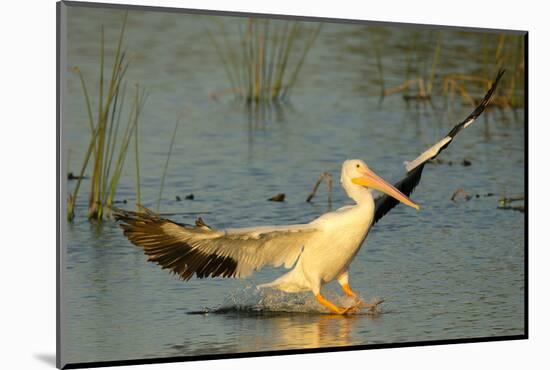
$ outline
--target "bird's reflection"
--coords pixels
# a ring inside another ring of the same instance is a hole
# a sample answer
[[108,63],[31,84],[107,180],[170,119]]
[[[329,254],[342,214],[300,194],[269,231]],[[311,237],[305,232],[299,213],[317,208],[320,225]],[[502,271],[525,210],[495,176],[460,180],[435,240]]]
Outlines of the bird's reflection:
[[268,321],[267,326],[269,327],[270,335],[264,343],[262,337],[254,342],[261,347],[268,348],[271,346],[275,349],[316,348],[322,347],[345,346],[355,344],[353,338],[353,332],[358,322],[358,317],[350,316],[344,317],[340,315],[328,315],[322,314],[318,315],[300,315],[273,317]]
[[[226,330],[231,327],[235,330],[234,335],[235,341],[227,342],[211,342],[201,347],[200,354],[269,351],[347,346],[365,344],[364,339],[357,332],[358,325],[365,326],[365,320],[372,321],[378,319],[378,315],[351,315],[347,316],[326,314],[292,313],[253,313],[234,312],[230,313],[204,315],[203,319],[211,324],[218,325]],[[175,355],[182,355],[187,356],[196,354],[189,342],[170,346]]]

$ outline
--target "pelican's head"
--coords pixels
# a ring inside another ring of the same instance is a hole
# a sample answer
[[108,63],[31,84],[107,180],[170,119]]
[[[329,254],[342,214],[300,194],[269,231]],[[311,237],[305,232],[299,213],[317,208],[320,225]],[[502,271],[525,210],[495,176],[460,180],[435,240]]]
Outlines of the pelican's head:
[[357,201],[359,190],[363,188],[378,190],[392,197],[406,205],[419,210],[420,206],[414,202],[397,189],[370,170],[364,161],[357,159],[347,160],[343,163],[341,177],[341,181],[342,185],[350,197]]

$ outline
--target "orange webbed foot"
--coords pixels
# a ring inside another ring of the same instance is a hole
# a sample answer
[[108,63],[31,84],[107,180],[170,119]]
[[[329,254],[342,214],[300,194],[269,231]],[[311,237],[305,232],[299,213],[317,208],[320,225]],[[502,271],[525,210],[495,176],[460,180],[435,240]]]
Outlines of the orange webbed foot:
[[355,312],[359,309],[360,303],[361,302],[357,302],[353,305],[349,307],[344,308],[338,306],[322,296],[321,294],[316,294],[315,296],[318,302],[322,305],[327,308],[332,312],[341,315],[350,314]]

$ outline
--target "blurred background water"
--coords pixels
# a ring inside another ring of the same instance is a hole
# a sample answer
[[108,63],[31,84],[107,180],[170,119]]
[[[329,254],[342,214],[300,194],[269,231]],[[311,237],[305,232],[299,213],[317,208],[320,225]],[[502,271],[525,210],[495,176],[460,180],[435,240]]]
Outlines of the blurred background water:
[[[86,218],[88,180],[83,180],[74,221],[68,224],[65,305],[66,318],[64,358],[69,362],[81,362],[386,343],[524,334],[524,213],[497,209],[499,198],[524,193],[524,134],[523,107],[513,109],[491,108],[441,155],[443,163],[426,166],[421,183],[412,198],[424,207],[419,213],[399,206],[374,227],[351,267],[351,284],[365,298],[384,297],[380,315],[343,317],[324,315],[308,293],[299,296],[256,292],[254,284],[270,281],[284,271],[268,268],[245,280],[193,280],[184,283],[149,262],[139,249],[129,244],[113,221],[91,222]],[[327,211],[326,191],[323,185],[313,203],[304,202],[319,173],[329,171],[335,178],[334,207],[351,204],[339,186],[339,169],[344,159],[362,158],[382,177],[397,181],[403,173],[403,161],[413,159],[471,111],[473,107],[442,93],[444,76],[451,74],[471,75],[497,71],[490,61],[503,37],[498,33],[482,33],[422,28],[325,23],[306,58],[288,103],[270,106],[259,117],[229,95],[213,101],[209,96],[230,87],[222,63],[207,32],[224,23],[228,39],[239,39],[239,25],[247,25],[244,18],[129,11],[124,44],[131,60],[126,79],[147,88],[149,95],[140,118],[139,137],[142,203],[153,208],[156,203],[162,171],[177,116],[181,118],[166,179],[160,211],[174,214],[175,221],[192,223],[197,212],[216,228],[307,222]],[[70,7],[68,14],[68,66],[78,66],[86,78],[92,101],[96,105],[100,25],[104,25],[108,59],[113,56],[123,11]],[[63,120],[68,144],[68,170],[78,174],[91,136],[80,81],[76,74],[68,71],[67,113]],[[381,63],[385,88],[404,83],[407,64],[429,71],[438,36],[442,42],[431,101],[406,100],[398,93],[381,100]],[[287,301],[320,313],[249,314],[235,311],[224,314],[188,315],[192,312],[227,305],[255,304],[268,298],[275,308]],[[130,150],[115,200],[128,202],[121,207],[135,208],[135,168]],[[449,200],[458,187],[480,198],[456,202]],[[280,191],[287,195],[283,203],[265,201]],[[506,45],[518,45],[519,35],[505,34]],[[417,60],[408,59],[411,40],[415,40]],[[475,98],[481,98],[487,86],[468,91]],[[509,71],[501,88],[505,87],[516,66],[504,65]],[[341,294],[336,284],[327,286],[328,295]],[[175,200],[191,193],[195,200]],[[514,88],[524,91],[521,80]]]

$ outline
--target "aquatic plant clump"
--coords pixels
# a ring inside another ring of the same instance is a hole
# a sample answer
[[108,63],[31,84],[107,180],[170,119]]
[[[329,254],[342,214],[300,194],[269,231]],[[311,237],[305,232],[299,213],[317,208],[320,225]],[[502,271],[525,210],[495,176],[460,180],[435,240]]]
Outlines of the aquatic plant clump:
[[504,34],[494,35],[484,34],[483,39],[483,48],[479,56],[482,68],[469,72],[461,73],[440,74],[440,59],[451,58],[445,54],[445,39],[441,31],[431,33],[427,44],[434,47],[422,48],[418,40],[419,34],[413,32],[406,48],[406,56],[404,81],[398,85],[390,87],[386,87],[384,76],[382,48],[383,40],[376,34],[380,32],[378,27],[369,27],[372,36],[379,82],[381,99],[399,92],[406,101],[414,100],[431,101],[433,91],[436,85],[440,87],[447,103],[453,106],[456,96],[460,99],[461,104],[475,106],[480,102],[472,97],[491,87],[493,74],[502,68],[509,71],[506,78],[503,82],[504,88],[498,91],[491,102],[492,107],[517,109],[524,106],[524,97],[522,91],[524,84],[524,63],[523,58],[525,51],[522,36]]
[[[439,63],[443,39],[441,32],[435,32],[430,36],[434,39],[429,43],[435,46],[426,50],[420,50],[417,46],[417,34],[412,32],[410,43],[407,48],[406,56],[405,81],[397,86],[386,88],[384,81],[383,65],[382,58],[382,42],[376,35],[377,27],[369,28],[372,34],[378,73],[380,82],[381,98],[401,92],[405,100],[430,100],[432,96],[432,92],[435,78]],[[414,59],[415,65],[412,64]],[[419,62],[424,60],[424,63]]]
[[492,105],[501,109],[506,108],[514,109],[523,107],[524,103],[523,88],[524,84],[525,68],[523,57],[525,52],[523,38],[516,35],[501,34],[496,36],[485,34],[483,38],[483,69],[479,73],[467,74],[450,74],[443,77],[443,91],[446,97],[449,97],[452,102],[456,93],[460,96],[464,104],[474,106],[478,103],[471,95],[471,91],[477,91],[485,88],[491,84],[491,74],[497,69],[504,68],[509,71],[509,76],[505,82],[504,87],[493,99]]
[[210,31],[208,33],[222,63],[231,88],[211,94],[211,98],[216,99],[227,92],[243,100],[249,105],[281,101],[287,99],[295,85],[306,58],[320,31],[322,24],[309,26],[304,22],[297,22],[255,19],[249,18],[245,27],[239,27],[239,37],[235,40],[229,40],[223,23],[218,23],[219,29],[215,34]]
[[89,219],[103,220],[104,214],[108,213],[114,199],[132,138],[134,138],[136,171],[136,183],[137,203],[140,203],[140,190],[138,146],[138,123],[146,98],[145,90],[136,84],[131,108],[127,115],[125,127],[121,127],[122,114],[126,93],[126,85],[124,78],[129,65],[126,55],[122,50],[122,44],[127,18],[127,13],[125,13],[120,31],[109,80],[105,76],[105,37],[103,27],[101,29],[99,67],[99,86],[95,118],[85,79],[81,70],[77,67],[72,70],[79,76],[82,88],[89,121],[90,133],[90,138],[88,146],[76,185],[68,198],[67,215],[69,221],[73,220],[75,215],[75,206],[82,180],[89,163],[91,162],[92,173],[88,201],[88,210],[87,214]]

